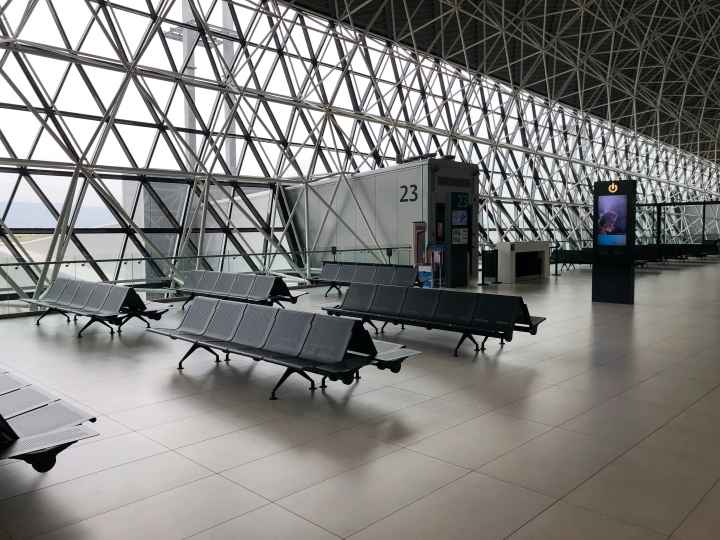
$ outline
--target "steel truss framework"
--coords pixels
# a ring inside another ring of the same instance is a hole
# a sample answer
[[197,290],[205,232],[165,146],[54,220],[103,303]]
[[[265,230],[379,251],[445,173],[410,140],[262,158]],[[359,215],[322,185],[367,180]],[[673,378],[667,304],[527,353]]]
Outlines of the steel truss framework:
[[[159,258],[148,263],[146,278],[171,275],[181,267],[179,257],[198,255],[199,266],[218,266],[213,253],[234,254],[248,270],[280,270],[308,276],[306,248],[318,242],[298,234],[293,223],[307,218],[312,201],[343,220],[330,201],[322,198],[312,183],[334,177],[351,187],[351,173],[390,165],[430,153],[479,164],[481,172],[481,242],[537,238],[563,240],[577,246],[590,239],[591,184],[600,179],[635,178],[640,181],[639,201],[695,201],[720,197],[720,169],[717,164],[594,116],[481,75],[468,64],[462,66],[355,28],[350,18],[341,23],[309,14],[276,0],[10,0],[0,7],[0,211],[0,240],[9,258],[20,262],[65,260],[70,254],[87,262],[99,279],[121,280],[123,260],[132,257]],[[58,270],[58,265],[38,263],[12,275],[0,266],[0,275],[17,291],[34,287],[36,295]],[[43,207],[53,223],[46,227],[18,225],[17,209],[29,198]],[[106,210],[108,224],[83,226],[83,216],[91,205]],[[103,249],[115,248],[114,264],[108,267],[91,245],[104,236]],[[378,249],[370,226],[354,233],[362,247]],[[42,252],[33,251],[25,239],[45,235]],[[299,185],[303,195],[292,202],[285,188]]]

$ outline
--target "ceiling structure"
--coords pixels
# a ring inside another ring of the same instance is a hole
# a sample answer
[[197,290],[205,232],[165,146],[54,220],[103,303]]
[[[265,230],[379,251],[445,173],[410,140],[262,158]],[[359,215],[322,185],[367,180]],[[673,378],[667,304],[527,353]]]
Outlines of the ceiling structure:
[[720,3],[704,0],[543,0],[532,1],[514,0],[287,0],[288,3],[459,65],[470,71],[483,74],[627,127],[647,136],[715,161],[720,159]]

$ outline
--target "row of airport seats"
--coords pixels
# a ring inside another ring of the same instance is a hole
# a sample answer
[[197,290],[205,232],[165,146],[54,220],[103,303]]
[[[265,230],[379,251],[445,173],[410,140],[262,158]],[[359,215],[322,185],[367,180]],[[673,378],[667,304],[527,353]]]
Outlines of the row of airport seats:
[[325,293],[326,298],[331,290],[335,289],[342,295],[340,285],[347,286],[355,283],[383,285],[412,286],[418,284],[417,270],[413,266],[401,265],[359,263],[352,263],[323,261],[321,272],[314,280],[315,282],[329,284],[329,288]]
[[[530,315],[527,306],[521,297],[515,296],[410,287],[403,287],[383,285],[351,284],[341,305],[322,307],[329,315],[355,317],[372,325],[378,333],[373,321],[383,321],[382,332],[388,323],[423,327],[461,333],[461,337],[454,351],[455,356],[466,338],[474,343],[476,352],[483,349],[488,338],[493,337],[501,340],[501,345],[512,340],[514,331],[526,332],[534,335],[545,318]],[[474,335],[484,336],[481,346],[474,340]]]
[[276,399],[276,392],[291,374],[298,374],[311,382],[310,391],[317,389],[308,372],[322,376],[321,388],[326,388],[326,379],[351,384],[359,377],[359,369],[372,365],[398,373],[404,360],[420,353],[400,346],[380,352],[360,321],[305,312],[197,296],[177,328],[152,328],[150,332],[189,342],[191,346],[179,362],[178,369],[183,369],[183,363],[196,349],[203,349],[212,354],[218,364],[221,359],[216,351],[224,352],[226,363],[231,353],[282,366],[286,370],[273,389],[269,399]]
[[98,283],[66,278],[57,278],[38,300],[26,298],[22,300],[47,310],[35,321],[37,325],[46,316],[52,313],[59,313],[64,315],[69,323],[68,314],[73,314],[76,319],[80,316],[89,317],[88,321],[78,333],[78,337],[82,337],[83,332],[96,321],[110,329],[110,334],[114,333],[113,325],[117,326],[117,331],[121,332],[122,326],[132,319],[137,318],[145,322],[146,326],[151,327],[147,319],[158,320],[168,310],[149,310],[145,304],[134,289],[107,283]]
[[278,276],[235,273],[226,273],[211,271],[191,271],[186,274],[183,284],[171,290],[190,295],[183,307],[196,296],[203,296],[269,305],[287,303],[295,304],[299,296],[293,296],[282,278]]
[[0,460],[7,459],[21,460],[29,464],[38,472],[47,472],[53,468],[58,454],[78,441],[98,435],[95,431],[82,424],[86,422],[95,422],[95,418],[88,413],[66,403],[44,390],[0,368]]
[[[638,245],[634,247],[633,253],[635,260],[638,264],[644,264],[650,262],[661,262],[669,260],[686,260],[690,258],[701,258],[720,254],[720,247],[717,241],[709,241],[699,244],[662,244]],[[590,248],[583,248],[578,250],[562,249],[553,250],[551,254],[551,263],[565,266],[576,265],[592,265],[594,261],[594,250]]]

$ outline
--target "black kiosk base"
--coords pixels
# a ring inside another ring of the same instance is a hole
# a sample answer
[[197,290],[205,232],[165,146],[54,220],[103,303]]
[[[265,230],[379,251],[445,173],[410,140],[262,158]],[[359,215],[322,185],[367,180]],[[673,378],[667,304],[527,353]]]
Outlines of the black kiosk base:
[[634,282],[635,278],[634,269],[634,265],[593,264],[592,273],[592,302],[601,302],[625,304],[634,304]]
[[636,182],[632,180],[613,182],[597,182],[594,187],[594,243],[594,259],[592,275],[592,302],[602,302],[626,304],[634,304],[634,284],[635,272],[634,261]]

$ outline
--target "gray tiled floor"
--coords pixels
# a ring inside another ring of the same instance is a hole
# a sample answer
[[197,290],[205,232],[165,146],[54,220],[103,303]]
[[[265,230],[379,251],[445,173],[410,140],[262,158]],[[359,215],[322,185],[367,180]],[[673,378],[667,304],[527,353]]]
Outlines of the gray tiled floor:
[[[290,380],[276,403],[266,400],[280,369],[239,359],[217,367],[204,352],[195,353],[182,374],[173,369],[185,346],[145,332],[137,325],[113,339],[98,327],[78,341],[61,318],[49,317],[37,328],[27,319],[0,321],[4,366],[98,413],[101,437],[82,442],[61,455],[56,469],[42,476],[23,463],[0,462],[0,540],[46,535],[49,539],[156,538],[325,540],[341,537],[364,539],[576,539],[695,540],[720,538],[720,262],[639,271],[635,307],[591,304],[589,271],[578,270],[546,283],[498,287],[499,292],[523,294],[532,312],[549,317],[536,338],[521,334],[501,349],[491,341],[485,354],[474,357],[468,345],[458,359],[451,356],[457,336],[418,329],[390,329],[385,337],[424,351],[395,374],[368,369],[355,387],[332,384],[326,393],[308,394],[305,380]],[[314,310],[329,302],[315,289],[296,307]],[[178,315],[173,311],[162,322],[170,326]]]

